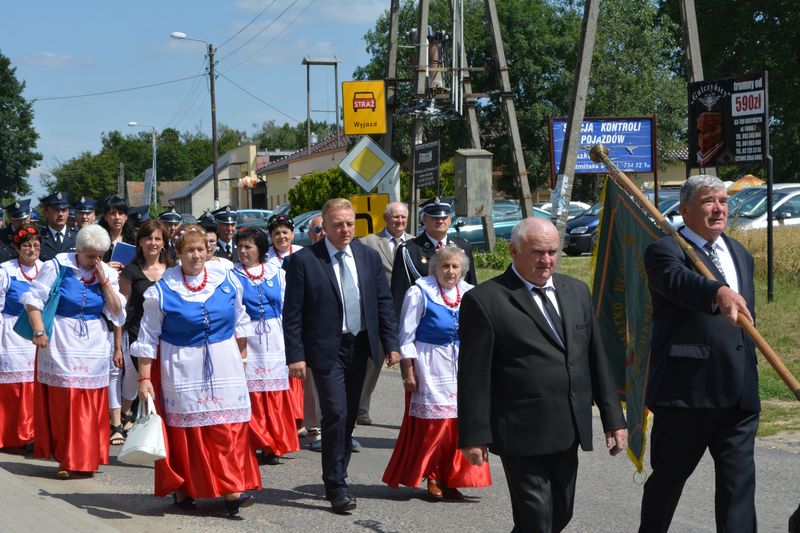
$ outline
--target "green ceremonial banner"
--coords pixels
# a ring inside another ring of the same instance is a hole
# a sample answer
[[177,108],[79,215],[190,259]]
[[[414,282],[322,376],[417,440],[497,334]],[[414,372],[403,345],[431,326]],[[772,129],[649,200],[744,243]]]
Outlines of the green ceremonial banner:
[[644,402],[650,348],[652,307],[644,263],[644,254],[648,245],[663,236],[661,229],[637,206],[626,192],[611,179],[607,178],[604,190],[604,198],[594,262],[593,298],[595,312],[601,326],[604,344],[620,396],[625,401],[629,436],[628,454],[639,473],[643,472],[643,458],[646,446],[647,412]]

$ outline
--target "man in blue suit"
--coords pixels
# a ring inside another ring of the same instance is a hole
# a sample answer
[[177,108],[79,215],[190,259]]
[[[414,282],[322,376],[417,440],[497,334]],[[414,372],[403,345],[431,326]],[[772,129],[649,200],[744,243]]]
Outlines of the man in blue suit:
[[352,450],[351,435],[357,418],[358,406],[368,358],[380,365],[378,343],[382,343],[388,364],[399,359],[396,320],[392,298],[379,254],[361,243],[353,242],[355,213],[349,200],[339,198],[330,200],[323,206],[322,213],[325,238],[297,253],[288,265],[283,320],[287,364],[291,376],[304,379],[306,365],[312,368],[322,413],[322,466],[326,497],[330,501],[333,512],[340,514],[354,510],[357,502],[346,484],[347,470]]
[[651,443],[652,473],[645,484],[642,503],[640,533],[667,532],[685,483],[708,448],[714,460],[716,473],[715,513],[718,531],[756,532],[754,442],[759,421],[760,404],[754,343],[735,322],[740,312],[751,322],[755,316],[754,263],[751,254],[737,241],[724,234],[728,212],[726,187],[717,177],[701,175],[690,177],[681,188],[680,209],[685,225],[678,230],[681,237],[693,245],[696,253],[717,279],[709,280],[694,270],[675,238],[668,237],[651,244],[644,255],[653,307],[651,351],[645,402],[654,415]]

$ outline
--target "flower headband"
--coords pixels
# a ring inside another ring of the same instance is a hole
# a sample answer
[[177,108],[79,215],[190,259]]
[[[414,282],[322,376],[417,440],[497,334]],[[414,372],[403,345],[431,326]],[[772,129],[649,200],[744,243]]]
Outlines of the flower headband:
[[272,215],[268,220],[268,231],[273,232],[279,225],[284,225],[288,227],[291,232],[294,228],[294,223],[292,219],[285,215]]
[[14,234],[12,238],[13,242],[17,245],[21,244],[26,237],[30,235],[38,236],[39,234],[38,230],[34,226],[29,226],[19,230],[18,232]]

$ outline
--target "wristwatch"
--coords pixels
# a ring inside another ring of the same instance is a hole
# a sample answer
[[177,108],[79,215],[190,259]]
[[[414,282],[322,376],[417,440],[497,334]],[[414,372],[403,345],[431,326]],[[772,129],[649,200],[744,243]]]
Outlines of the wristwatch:
[[45,333],[45,331],[43,330],[35,330],[33,333],[34,338],[38,338],[43,336]]

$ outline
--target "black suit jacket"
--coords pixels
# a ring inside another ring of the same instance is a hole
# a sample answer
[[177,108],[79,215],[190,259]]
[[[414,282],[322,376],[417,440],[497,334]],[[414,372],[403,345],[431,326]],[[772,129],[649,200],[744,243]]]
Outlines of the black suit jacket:
[[[564,326],[566,347],[562,348],[526,287],[510,267],[505,272],[464,294],[460,310],[460,348],[458,378],[458,423],[460,447],[488,444],[492,452],[502,456],[515,457],[548,454],[568,450],[574,443],[574,434],[584,450],[592,450],[592,402],[598,406],[605,431],[624,428],[625,422],[594,314],[588,288],[584,283],[568,276],[553,274],[553,280]],[[574,418],[575,432],[568,430]]]
[[76,238],[77,232],[67,228],[66,233],[60,245],[57,244],[52,234],[47,226],[40,227],[41,237],[41,247],[40,260],[45,262],[54,258],[57,254],[67,252],[76,252]]
[[214,256],[218,257],[225,258],[237,264],[239,261],[237,248],[233,240],[230,245],[230,253],[226,253],[222,245],[221,241],[218,240],[216,250]]
[[[406,242],[397,249],[394,259],[391,281],[391,290],[395,305],[395,313],[399,318],[406,291],[414,284],[417,279],[428,275],[428,264],[435,251],[435,247],[425,232]],[[453,243],[464,251],[469,260],[469,269],[463,280],[472,285],[477,285],[477,281],[471,244],[463,238],[448,236],[448,243]],[[413,269],[404,262],[408,259],[413,265]],[[419,276],[414,274],[415,269]]]
[[[343,313],[340,290],[324,239],[294,254],[286,267],[287,274],[283,314],[283,323],[287,364],[305,360],[310,368],[330,369],[341,345]],[[377,366],[381,365],[378,344],[380,340],[386,353],[399,350],[396,322],[391,295],[378,253],[358,242],[352,242],[350,246],[356,265],[360,295],[361,311],[369,338],[370,356]]]
[[[646,399],[646,405],[651,408],[662,406],[700,408],[730,408],[739,402],[744,411],[758,412],[760,408],[756,362],[755,346],[743,329],[733,325],[712,307],[717,290],[723,285],[725,281],[708,280],[693,269],[674,238],[668,237],[651,244],[646,251],[645,260],[653,307],[653,327]],[[736,266],[740,293],[747,302],[750,313],[755,320],[753,270],[753,257],[739,242],[722,234]],[[702,249],[695,247],[695,251],[718,280],[724,279]]]

